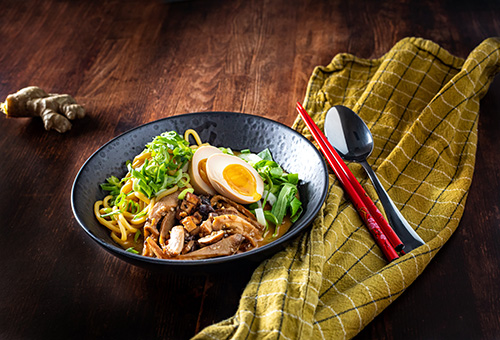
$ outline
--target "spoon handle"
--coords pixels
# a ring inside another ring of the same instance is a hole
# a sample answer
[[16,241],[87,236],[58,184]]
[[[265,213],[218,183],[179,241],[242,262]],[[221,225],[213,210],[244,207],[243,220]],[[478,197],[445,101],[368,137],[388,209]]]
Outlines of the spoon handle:
[[405,252],[409,252],[414,249],[424,244],[424,242],[408,223],[387,193],[367,161],[360,162],[367,173],[375,188],[386,213],[388,221],[405,246]]

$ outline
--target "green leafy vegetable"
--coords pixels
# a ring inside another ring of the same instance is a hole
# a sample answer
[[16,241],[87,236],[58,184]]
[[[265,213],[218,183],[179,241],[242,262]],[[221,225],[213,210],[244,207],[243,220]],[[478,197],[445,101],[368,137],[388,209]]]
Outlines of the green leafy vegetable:
[[106,207],[105,212],[106,213],[99,215],[104,218],[104,217],[108,217],[113,215],[118,214],[121,212],[119,211],[113,211],[112,209],[108,208],[107,209]]
[[258,156],[262,159],[264,160],[273,161],[273,159],[270,150],[267,148],[265,149],[256,155]]
[[300,216],[303,210],[301,201],[296,197],[294,197],[294,199],[290,202],[291,214],[291,218],[290,218],[292,223],[296,221]]
[[[297,197],[298,191],[297,187],[299,180],[298,174],[295,173],[289,174],[284,171],[279,164],[274,161],[269,149],[265,149],[256,155],[261,159],[252,165],[258,172],[264,181],[265,187],[265,194],[263,200],[263,205],[265,205],[271,195],[273,196],[272,203],[272,209],[269,211],[265,211],[266,220],[278,226],[282,223],[285,215],[289,212],[292,222],[295,222],[302,213],[302,205],[300,201]],[[246,155],[243,159],[249,158]]]
[[276,202],[272,207],[271,212],[276,218],[279,224],[281,224],[286,213],[288,208],[295,197],[298,188],[294,185],[289,183],[285,183],[280,191],[279,195]]

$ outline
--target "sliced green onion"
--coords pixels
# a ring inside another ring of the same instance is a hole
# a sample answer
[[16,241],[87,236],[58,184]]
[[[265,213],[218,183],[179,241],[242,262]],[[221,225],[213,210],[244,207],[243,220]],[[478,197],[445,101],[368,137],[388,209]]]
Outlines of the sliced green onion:
[[183,200],[184,199],[186,194],[189,192],[189,193],[193,193],[194,191],[194,189],[192,188],[188,188],[184,189],[178,196],[178,199],[181,200]]
[[138,220],[144,216],[148,213],[148,211],[147,207],[142,210],[142,211],[135,215],[132,219],[134,221]]
[[273,193],[269,191],[269,192],[264,191],[264,196],[266,197],[267,203],[268,203],[272,206],[274,205],[277,200],[277,198]]
[[181,188],[185,187],[190,181],[190,177],[188,173],[182,173],[181,179],[179,180],[177,185]]
[[276,218],[277,217],[268,210],[264,210],[264,213],[266,220],[270,222],[276,226],[280,224]]
[[255,209],[255,215],[257,219],[258,222],[262,225],[267,226],[267,222],[265,217],[263,208],[259,208]]
[[239,157],[248,163],[253,166],[262,160],[258,155],[251,153],[243,153],[239,155]]
[[101,214],[100,217],[107,217],[121,213],[118,211],[112,211],[104,214]]
[[134,242],[138,242],[137,241],[141,235],[141,231],[139,230],[137,230],[134,236]]
[[234,155],[233,151],[229,148],[219,147],[220,150],[225,154]]
[[297,173],[292,173],[294,174],[288,174],[287,177],[288,182],[292,184],[297,185],[299,181],[299,177]]
[[127,247],[126,251],[131,253],[138,254],[140,253],[132,247],[128,248]]

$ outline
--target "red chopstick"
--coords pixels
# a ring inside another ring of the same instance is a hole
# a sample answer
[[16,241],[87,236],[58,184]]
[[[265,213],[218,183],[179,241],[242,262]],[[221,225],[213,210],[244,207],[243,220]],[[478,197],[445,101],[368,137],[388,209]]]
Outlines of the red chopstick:
[[[386,236],[378,222],[372,215],[365,202],[369,201],[376,210],[380,216],[386,223],[390,230],[392,230],[374,204],[370,199],[355,177],[323,134],[300,103],[297,103],[297,110],[301,116],[317,142],[335,174],[346,191],[359,214],[368,228],[373,237],[389,262],[399,258],[394,246]],[[360,188],[362,191],[357,191],[353,185]]]
[[[404,254],[403,247],[404,249],[404,244],[397,235],[384,217],[380,211],[373,202],[347,166],[341,159],[338,162],[342,168],[347,177],[349,181],[365,204],[368,210],[377,222],[380,227],[388,239],[392,246],[396,251],[400,251]],[[337,157],[340,157],[336,151],[329,142],[327,146],[333,150],[337,155]]]

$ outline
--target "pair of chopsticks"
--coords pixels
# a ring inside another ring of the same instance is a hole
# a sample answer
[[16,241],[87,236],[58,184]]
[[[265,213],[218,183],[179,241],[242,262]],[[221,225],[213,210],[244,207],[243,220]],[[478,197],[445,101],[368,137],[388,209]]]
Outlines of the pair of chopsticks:
[[350,199],[354,205],[360,216],[368,228],[371,234],[389,262],[399,258],[397,251],[402,251],[404,245],[365,191],[347,166],[336,151],[299,102],[297,104],[297,110],[309,129],[339,181],[346,191]]

